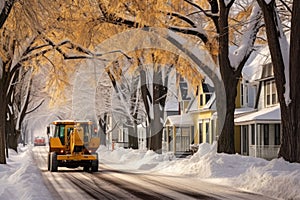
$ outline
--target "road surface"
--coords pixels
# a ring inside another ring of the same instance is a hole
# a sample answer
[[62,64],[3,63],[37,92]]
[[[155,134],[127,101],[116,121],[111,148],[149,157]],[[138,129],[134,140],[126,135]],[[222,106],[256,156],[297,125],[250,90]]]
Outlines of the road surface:
[[250,200],[270,200],[271,198],[256,194],[224,186],[209,183],[199,179],[189,177],[164,175],[160,174],[144,173],[116,170],[108,167],[101,163],[99,165],[99,172],[93,173],[84,172],[82,168],[71,169],[60,167],[58,172],[49,172],[47,169],[47,161],[48,147],[34,147],[33,149],[34,157],[38,166],[42,172],[46,184],[54,199],[72,200],[83,199],[141,199],[153,200],[158,199],[176,199],[183,200],[196,199],[211,200],[218,199],[239,200],[243,199]]

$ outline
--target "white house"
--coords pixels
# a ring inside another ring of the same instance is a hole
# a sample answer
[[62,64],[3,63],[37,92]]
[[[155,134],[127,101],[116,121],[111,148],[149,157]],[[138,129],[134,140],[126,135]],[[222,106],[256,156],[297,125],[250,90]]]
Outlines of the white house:
[[259,65],[255,67],[255,77],[259,79],[248,79],[251,81],[245,81],[241,89],[241,99],[243,99],[245,104],[253,106],[255,111],[240,116],[235,118],[235,125],[240,127],[241,135],[241,154],[268,159],[276,158],[279,148],[281,136],[281,129],[280,125],[281,121],[280,108],[278,102],[276,86],[275,84],[272,63],[267,64]]

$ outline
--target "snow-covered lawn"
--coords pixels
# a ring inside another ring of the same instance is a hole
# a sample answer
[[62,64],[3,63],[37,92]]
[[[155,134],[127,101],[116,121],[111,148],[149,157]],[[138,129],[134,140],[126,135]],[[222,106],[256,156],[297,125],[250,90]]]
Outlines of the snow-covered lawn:
[[[282,159],[276,159],[269,161],[262,159],[245,156],[222,154],[216,153],[216,145],[201,144],[197,153],[185,159],[180,159],[176,158],[170,153],[159,155],[151,151],[145,151],[119,148],[112,151],[102,145],[98,150],[101,159],[100,162],[117,169],[126,170],[145,171],[149,173],[161,173],[191,177],[197,177],[213,183],[228,185],[236,188],[240,188],[278,198],[285,199],[300,199],[300,164],[286,162]],[[10,157],[7,165],[0,165],[0,199],[51,199],[51,195],[43,183],[43,179],[40,172],[32,158],[31,147],[21,148],[19,155],[10,150]]]

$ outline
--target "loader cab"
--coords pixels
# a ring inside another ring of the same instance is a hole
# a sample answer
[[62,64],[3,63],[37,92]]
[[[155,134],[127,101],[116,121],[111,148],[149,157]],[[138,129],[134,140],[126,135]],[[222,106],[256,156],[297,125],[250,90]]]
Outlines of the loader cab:
[[68,145],[71,132],[74,130],[74,123],[72,124],[73,123],[66,124],[68,123],[62,123],[60,124],[56,124],[53,137],[59,138],[62,145]]

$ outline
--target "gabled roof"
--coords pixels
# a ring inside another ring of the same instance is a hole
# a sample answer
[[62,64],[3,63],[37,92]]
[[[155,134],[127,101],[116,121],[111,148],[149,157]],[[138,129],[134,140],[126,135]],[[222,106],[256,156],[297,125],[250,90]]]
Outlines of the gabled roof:
[[200,112],[206,110],[215,110],[216,96],[214,91],[212,94],[212,95],[209,100],[200,110],[198,107],[198,103],[197,98],[194,98],[190,103],[187,109],[187,112],[195,113],[196,112]]
[[257,123],[280,123],[281,119],[281,114],[279,105],[276,105],[276,106],[265,108],[260,110],[256,112],[253,112],[249,114],[244,115],[240,117],[235,118],[235,125],[243,125]]
[[174,126],[181,127],[192,126],[194,124],[191,116],[189,115],[191,114],[181,114],[183,115],[178,115],[168,116],[165,122],[164,126]]

